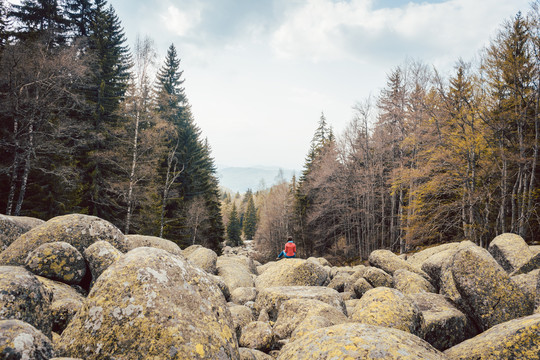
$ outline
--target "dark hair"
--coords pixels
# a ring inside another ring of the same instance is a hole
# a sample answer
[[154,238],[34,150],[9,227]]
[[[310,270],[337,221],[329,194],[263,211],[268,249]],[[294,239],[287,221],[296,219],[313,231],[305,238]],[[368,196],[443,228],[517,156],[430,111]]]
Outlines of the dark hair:
[[288,236],[287,240],[290,241],[294,240],[293,239],[292,236]]

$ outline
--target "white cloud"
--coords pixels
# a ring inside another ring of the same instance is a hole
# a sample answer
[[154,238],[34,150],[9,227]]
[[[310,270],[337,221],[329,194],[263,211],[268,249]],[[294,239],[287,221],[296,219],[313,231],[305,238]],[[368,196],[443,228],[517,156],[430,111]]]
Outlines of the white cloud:
[[181,10],[174,5],[170,5],[167,9],[166,13],[161,15],[161,17],[164,22],[167,29],[177,36],[184,36],[188,35],[190,31],[198,25],[201,21],[201,9],[195,8],[185,10]]
[[471,49],[479,50],[493,34],[503,19],[510,17],[519,9],[528,9],[528,0],[517,0],[510,2],[506,0],[450,0],[439,3],[415,3],[411,1],[405,7],[375,9],[371,0],[355,0],[338,2],[331,0],[308,0],[303,6],[292,8],[286,16],[285,20],[272,36],[272,45],[276,55],[283,59],[300,58],[315,61],[330,61],[349,58],[365,61],[386,57],[391,53],[399,53],[402,61],[403,54],[420,57],[426,61],[435,61],[436,57],[461,56],[472,56]]

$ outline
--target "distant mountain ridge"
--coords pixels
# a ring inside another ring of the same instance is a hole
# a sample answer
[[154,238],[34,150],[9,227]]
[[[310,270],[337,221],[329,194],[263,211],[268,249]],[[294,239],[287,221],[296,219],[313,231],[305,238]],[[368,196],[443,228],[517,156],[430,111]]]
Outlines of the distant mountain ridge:
[[280,170],[283,172],[283,178],[288,181],[290,180],[295,173],[295,170],[279,168],[280,167],[224,167],[218,166],[217,172],[220,185],[235,192],[243,193],[250,189],[255,192],[255,191],[269,188],[277,182]]

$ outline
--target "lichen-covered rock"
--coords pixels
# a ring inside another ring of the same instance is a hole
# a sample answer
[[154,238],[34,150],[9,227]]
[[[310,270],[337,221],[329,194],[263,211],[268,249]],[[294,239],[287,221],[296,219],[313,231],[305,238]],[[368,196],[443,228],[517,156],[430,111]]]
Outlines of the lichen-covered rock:
[[351,274],[347,272],[339,272],[331,279],[327,286],[339,292],[344,292],[346,287],[347,287],[348,289],[351,278]]
[[345,323],[312,331],[285,345],[278,356],[277,360],[313,360],[347,359],[414,360],[420,359],[429,360],[446,360],[445,356],[425,341],[409,333],[394,329],[364,324]]
[[52,293],[41,284],[37,277],[22,267],[8,266],[0,266],[0,320],[15,319],[23,321],[35,327],[47,336],[51,337],[52,322],[50,309],[52,297]]
[[291,299],[282,303],[279,309],[277,319],[274,325],[274,333],[278,339],[282,339],[289,338],[294,331],[305,318],[313,316],[319,316],[327,319],[334,325],[350,321],[341,309],[318,300],[312,299]]
[[476,332],[466,315],[453,306],[445,297],[439,294],[429,293],[415,293],[409,296],[418,307],[422,314],[424,319],[421,332],[424,339],[437,349],[443,351],[475,335]]
[[450,267],[453,280],[462,300],[459,305],[463,306],[464,312],[471,316],[477,326],[484,331],[497,324],[532,314],[534,309],[534,302],[513,282],[508,274],[495,260],[488,251],[473,244],[464,243],[455,254]]
[[412,254],[408,255],[406,262],[418,269],[422,269],[423,263],[432,256],[441,252],[453,249],[457,249],[459,242],[455,242],[451,243],[446,243],[441,245],[433,246]]
[[227,286],[230,293],[239,287],[254,287],[254,283],[253,274],[249,266],[245,262],[244,260],[237,257],[228,257],[220,256],[217,261],[216,265],[218,274],[223,280]]
[[540,269],[535,270],[530,272],[530,273],[513,276],[511,278],[521,289],[527,296],[530,300],[528,301],[534,302],[537,306],[540,301]]
[[372,287],[393,287],[393,281],[392,276],[387,273],[383,270],[376,267],[366,267],[363,271],[363,277],[369,282]]
[[29,252],[46,243],[62,241],[68,243],[73,246],[81,253],[89,246],[93,243],[100,240],[108,241],[115,247],[121,251],[125,251],[126,248],[124,236],[120,230],[107,221],[94,216],[75,214],[58,216],[38,226],[23,234],[8,247],[4,252],[0,253],[0,264],[5,265],[24,265],[24,262]]
[[245,348],[240,347],[239,350],[240,356],[240,360],[273,360],[274,358],[267,354],[258,350]]
[[258,290],[254,287],[239,287],[234,290],[231,294],[231,301],[234,303],[242,305],[250,301],[255,301],[257,296]]
[[277,286],[322,286],[327,279],[328,275],[327,271],[317,262],[294,258],[292,259],[284,259],[274,263],[263,273],[256,278],[255,285],[258,288],[267,288]]
[[19,320],[0,320],[0,359],[4,359],[9,360],[13,359],[28,360],[49,360],[53,355],[53,347],[51,341],[41,332],[31,325]]
[[537,269],[540,269],[540,253],[533,253],[533,255],[530,259],[515,270],[511,273],[511,276],[527,273]]
[[420,337],[423,320],[422,314],[416,304],[408,297],[397,290],[383,287],[379,287],[368,291],[364,295],[357,303],[350,317],[354,321],[366,324],[374,325],[393,328],[409,332]]
[[489,245],[488,250],[497,262],[509,273],[514,271],[529,261],[534,255],[530,250],[528,245],[522,237],[516,234],[508,233],[504,233],[494,238]]
[[203,248],[203,246],[199,244],[194,244],[192,245],[191,245],[182,250],[182,253],[186,258],[189,257],[190,254],[196,250]]
[[159,237],[143,235],[133,234],[125,235],[126,249],[128,251],[141,247],[150,247],[165,250],[173,254],[178,255],[183,255],[183,252],[179,246],[175,243],[169,240],[164,239]]
[[234,304],[229,306],[229,308],[231,315],[235,332],[238,338],[240,338],[242,328],[251,322],[255,321],[254,316],[250,308],[247,307],[247,306]]
[[276,321],[281,304],[287,300],[296,299],[313,299],[321,301],[337,308],[346,314],[346,307],[338,292],[332,289],[326,287],[304,286],[283,286],[279,287],[264,288],[260,289],[255,302],[255,308],[258,312],[263,311],[267,312],[271,321]]
[[[298,338],[303,336],[309,332],[314,330],[336,325],[332,320],[326,317],[314,315],[310,315],[302,320],[296,327],[292,333],[290,337],[290,341],[294,341]],[[347,322],[345,321],[340,323]]]
[[121,252],[108,242],[104,241],[97,241],[84,250],[84,256],[88,264],[91,273],[92,279],[92,283],[111,265],[115,262],[122,256]]
[[29,253],[25,261],[25,267],[34,274],[69,284],[80,284],[86,273],[86,263],[81,253],[74,247],[68,243],[64,242],[49,242],[38,247]]
[[13,221],[8,216],[0,214],[0,253],[4,250],[21,235],[25,232],[24,230]]
[[394,288],[398,290],[404,294],[413,294],[422,292],[426,292],[435,293],[436,290],[432,284],[427,280],[423,277],[415,273],[409,271],[405,269],[399,269],[394,272],[393,277],[393,282]]
[[82,307],[85,301],[85,297],[80,293],[70,286],[64,283],[55,281],[44,277],[36,276],[43,286],[52,294],[51,310],[52,326],[52,331],[61,334],[67,325],[75,315]]
[[511,359],[540,359],[540,314],[535,314],[530,316],[524,317],[506,322],[495,326],[471,339],[465,341],[449,349],[444,352],[448,359],[478,360],[476,359],[488,360]]
[[459,245],[457,246],[452,243],[453,246],[436,253],[424,260],[420,268],[431,277],[433,283],[437,288],[441,288],[443,285],[443,281],[440,279],[443,275],[443,270],[447,270],[450,263],[449,260],[453,257],[457,250]]
[[368,290],[373,289],[373,287],[365,278],[361,277],[354,283],[353,288],[355,294],[358,299],[362,298],[362,297]]
[[388,274],[393,275],[396,270],[400,269],[404,269],[417,274],[423,277],[427,280],[430,280],[430,277],[424,272],[420,269],[415,267],[406,261],[402,259],[390,251],[383,249],[372,251],[369,257],[369,261],[370,265],[377,267],[383,270]]
[[268,323],[264,322],[254,321],[244,326],[241,331],[241,336],[239,340],[239,346],[254,349],[262,351],[269,351],[274,343],[274,337],[273,332],[271,327]]
[[197,249],[196,249],[187,256],[186,258],[194,264],[210,274],[216,274],[217,270],[216,265],[218,256],[213,250],[202,247]]
[[230,312],[220,290],[207,273],[193,266],[185,259],[161,249],[143,247],[134,249],[123,256],[106,270],[95,283],[83,307],[63,332],[59,345],[60,355],[64,356],[83,357],[88,360],[108,358],[123,359],[139,358],[141,353],[147,358],[190,359],[238,359],[239,355]]

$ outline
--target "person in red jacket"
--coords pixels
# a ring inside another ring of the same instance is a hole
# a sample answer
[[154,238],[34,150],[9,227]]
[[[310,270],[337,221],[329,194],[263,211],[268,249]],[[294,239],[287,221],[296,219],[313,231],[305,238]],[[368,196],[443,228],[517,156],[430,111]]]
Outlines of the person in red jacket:
[[281,259],[283,257],[288,258],[292,258],[296,257],[296,246],[291,236],[289,236],[288,239],[287,243],[285,245],[285,249],[278,255],[277,260]]

